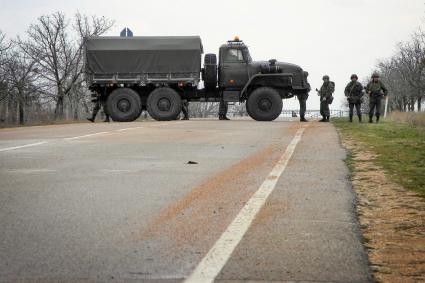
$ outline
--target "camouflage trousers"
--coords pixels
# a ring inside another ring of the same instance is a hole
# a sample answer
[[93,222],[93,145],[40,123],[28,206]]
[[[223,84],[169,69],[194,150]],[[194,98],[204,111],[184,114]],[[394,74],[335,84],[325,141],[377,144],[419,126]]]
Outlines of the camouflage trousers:
[[226,102],[222,99],[220,100],[219,109],[219,117],[225,117],[227,114],[228,110],[228,106],[227,102]]
[[98,111],[102,108],[105,115],[106,120],[107,119],[109,119],[109,114],[106,107],[106,101],[98,99],[95,103],[95,105],[93,109],[92,116],[92,117],[94,120],[97,115]]
[[182,112],[185,118],[189,118],[189,109],[188,111],[189,106],[189,102],[185,100],[183,100],[182,103]]
[[306,102],[308,98],[308,94],[302,94],[297,96],[299,102],[300,108],[300,116],[301,118],[305,117],[306,107]]
[[329,105],[326,99],[325,101],[321,101],[320,106],[320,112],[321,116],[326,117],[326,116],[330,116],[330,112]]
[[361,103],[359,102],[357,103],[349,103],[349,116],[352,117],[354,113],[354,107],[356,108],[356,112],[359,117],[361,114]]
[[381,110],[381,104],[382,98],[381,96],[377,96],[371,95],[370,98],[370,102],[369,107],[370,111],[369,112],[369,117],[373,117],[374,114],[374,112],[377,117],[380,116]]

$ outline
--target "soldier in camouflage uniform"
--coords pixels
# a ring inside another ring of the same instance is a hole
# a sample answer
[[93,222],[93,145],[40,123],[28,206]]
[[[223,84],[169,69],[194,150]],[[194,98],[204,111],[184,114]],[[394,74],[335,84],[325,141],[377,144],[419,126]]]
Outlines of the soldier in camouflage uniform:
[[86,119],[92,122],[94,122],[97,114],[101,107],[102,108],[105,115],[105,119],[104,122],[110,122],[110,120],[106,105],[106,100],[107,100],[106,96],[98,93],[94,93],[96,94],[92,94],[92,96],[94,95],[93,99],[92,100],[95,104],[94,109],[93,107],[92,117]]
[[182,120],[189,120],[189,102],[186,100],[182,100],[182,112],[184,116],[183,116]]
[[346,85],[345,92],[344,92],[349,104],[349,119],[351,123],[353,120],[354,108],[355,106],[356,110],[360,124],[362,121],[361,105],[363,98],[363,88],[362,84],[358,82],[358,77],[355,73],[351,77],[351,82]]
[[379,122],[381,106],[381,102],[382,98],[388,94],[388,91],[384,84],[379,80],[379,76],[376,72],[372,76],[372,81],[368,83],[367,88],[366,86],[366,91],[369,95],[370,102],[369,123],[373,123],[373,117],[375,111],[376,119],[377,124]]
[[308,92],[302,93],[303,94],[298,94],[297,96],[300,106],[300,122],[307,122],[309,121],[305,119],[306,106],[306,102],[308,98],[310,89],[310,84],[308,84]]
[[329,122],[330,116],[329,104],[331,104],[333,99],[332,95],[335,89],[335,83],[330,81],[329,76],[326,75],[322,77],[324,82],[319,91],[316,88],[316,92],[317,90],[320,97],[320,113],[323,118],[318,122]]

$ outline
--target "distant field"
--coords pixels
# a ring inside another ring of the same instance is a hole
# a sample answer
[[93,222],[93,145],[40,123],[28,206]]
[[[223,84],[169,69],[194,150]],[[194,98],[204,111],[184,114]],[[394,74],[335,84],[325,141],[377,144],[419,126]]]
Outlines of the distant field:
[[350,124],[346,118],[337,118],[333,119],[334,125],[341,130],[343,137],[349,137],[360,142],[365,144],[368,148],[373,150],[378,155],[377,159],[377,163],[385,169],[393,180],[406,188],[417,192],[425,197],[425,113],[416,116],[411,113],[397,113],[378,124],[374,124],[364,123],[360,124],[356,122]]

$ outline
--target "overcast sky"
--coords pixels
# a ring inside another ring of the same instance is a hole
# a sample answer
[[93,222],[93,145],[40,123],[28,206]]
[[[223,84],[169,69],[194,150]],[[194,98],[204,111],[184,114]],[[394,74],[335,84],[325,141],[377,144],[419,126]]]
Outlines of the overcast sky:
[[[40,15],[62,11],[71,17],[77,10],[84,14],[102,16],[114,19],[116,23],[108,35],[118,35],[124,27],[128,27],[137,35],[201,35],[205,53],[217,53],[221,44],[237,35],[250,47],[251,54],[254,60],[267,60],[272,58],[297,64],[310,73],[309,79],[313,89],[320,87],[322,76],[327,73],[336,84],[335,101],[331,108],[339,110],[344,99],[343,90],[352,73],[356,73],[362,78],[369,76],[378,59],[387,57],[393,54],[397,42],[407,40],[413,31],[425,23],[425,0],[277,0],[247,1],[227,0],[201,1],[197,0],[183,1],[176,0],[172,1],[156,0],[147,1],[75,0],[70,1],[52,0],[0,0],[0,29],[10,37],[18,35],[24,36],[28,26],[36,21]],[[319,109],[319,100],[315,92],[311,92],[307,105],[309,109]],[[298,104],[293,98],[284,102],[284,108],[289,109],[297,108]]]

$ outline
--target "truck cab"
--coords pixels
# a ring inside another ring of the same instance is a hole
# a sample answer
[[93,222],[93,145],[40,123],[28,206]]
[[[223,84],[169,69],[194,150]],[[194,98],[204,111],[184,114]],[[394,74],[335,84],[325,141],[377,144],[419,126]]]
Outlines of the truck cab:
[[219,69],[218,77],[219,87],[223,89],[230,89],[241,90],[245,86],[248,81],[250,77],[249,71],[250,71],[249,65],[252,61],[249,51],[246,45],[241,41],[237,38],[233,41],[228,41],[228,43],[221,46],[219,50],[219,64],[218,71]]
[[[294,64],[279,62],[273,58],[266,61],[253,61],[247,46],[237,36],[235,39],[228,41],[219,48],[219,55],[218,66],[211,64],[204,64],[204,71],[210,75],[204,78],[210,89],[217,87],[219,93],[222,100],[226,102],[246,102],[247,110],[249,115],[256,120],[267,121],[273,120],[280,115],[282,108],[282,99],[290,98],[296,95],[306,94],[311,90],[307,80],[308,74],[300,67]],[[205,54],[206,58],[209,63],[216,61],[213,54]],[[214,82],[214,69],[218,70],[217,78],[217,83]]]

